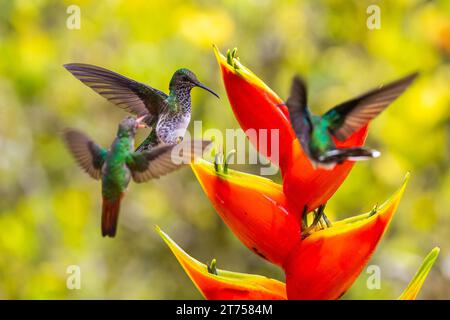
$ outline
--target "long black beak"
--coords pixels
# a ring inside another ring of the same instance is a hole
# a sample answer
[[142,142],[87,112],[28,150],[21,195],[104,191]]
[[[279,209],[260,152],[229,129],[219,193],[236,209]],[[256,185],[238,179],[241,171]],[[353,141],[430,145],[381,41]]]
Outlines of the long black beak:
[[219,95],[212,90],[206,86],[199,82],[197,82],[196,85],[197,86],[204,89],[205,90],[216,96],[216,97],[220,99]]

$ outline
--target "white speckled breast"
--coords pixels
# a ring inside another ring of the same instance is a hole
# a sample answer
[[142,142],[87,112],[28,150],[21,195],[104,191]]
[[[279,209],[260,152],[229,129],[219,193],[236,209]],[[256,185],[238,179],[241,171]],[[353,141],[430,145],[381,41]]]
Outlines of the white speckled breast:
[[168,144],[173,144],[179,142],[179,137],[183,138],[190,121],[191,116],[190,113],[168,113],[161,116],[157,124],[156,129],[157,135],[160,142]]

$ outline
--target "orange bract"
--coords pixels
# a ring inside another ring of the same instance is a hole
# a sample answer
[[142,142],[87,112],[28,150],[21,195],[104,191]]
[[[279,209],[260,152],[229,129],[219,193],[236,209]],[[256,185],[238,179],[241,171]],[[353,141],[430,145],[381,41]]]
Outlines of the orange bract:
[[[256,300],[313,299],[338,299],[346,292],[358,276],[371,256],[383,234],[386,230],[400,201],[406,185],[407,178],[401,188],[374,213],[364,214],[336,222],[332,227],[315,232],[304,240],[299,240],[288,258],[284,267],[286,274],[286,285],[280,281],[257,275],[233,272],[217,269],[208,271],[208,266],[191,257],[184,251],[166,234],[157,227],[157,231],[167,244],[191,280],[206,299]],[[425,259],[415,276],[399,298],[405,300],[414,300],[439,253],[439,248],[434,248]]]
[[282,186],[264,178],[231,170],[226,174],[216,172],[213,164],[203,160],[198,160],[196,164],[192,164],[192,168],[204,191],[223,220],[238,238],[251,250],[271,262],[281,266],[292,248],[300,237],[301,230],[297,218],[293,215],[283,193]]
[[401,188],[372,215],[366,214],[337,222],[330,228],[315,232],[304,240],[299,242],[293,250],[284,267],[286,274],[287,294],[289,299],[337,299],[345,293],[353,283],[361,272],[373,253],[378,243],[388,226],[398,205],[406,186],[407,178]]

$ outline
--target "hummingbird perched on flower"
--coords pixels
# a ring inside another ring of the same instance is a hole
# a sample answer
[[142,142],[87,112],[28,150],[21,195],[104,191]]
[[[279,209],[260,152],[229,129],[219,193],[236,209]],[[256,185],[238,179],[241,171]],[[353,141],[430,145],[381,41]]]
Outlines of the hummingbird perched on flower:
[[122,120],[118,128],[117,135],[109,150],[103,148],[96,144],[93,140],[83,133],[75,129],[65,129],[63,136],[66,144],[79,165],[83,169],[93,178],[102,181],[102,194],[103,198],[102,213],[102,236],[115,237],[120,205],[131,178],[137,183],[139,183],[165,175],[175,170],[184,164],[188,164],[197,156],[201,156],[206,149],[211,145],[211,141],[200,140],[188,141],[173,145],[163,144],[155,147],[150,151],[134,152],[134,138],[138,127],[142,127],[141,122],[145,117],[135,118],[130,116]]
[[336,165],[346,160],[358,161],[378,157],[381,152],[363,147],[345,148],[337,148],[332,138],[336,138],[340,141],[344,141],[356,131],[361,128],[378,115],[394,101],[397,97],[401,95],[417,76],[416,72],[399,80],[372,90],[353,99],[339,104],[321,116],[314,115],[309,111],[307,103],[307,91],[305,82],[299,77],[295,76],[292,82],[290,95],[286,103],[287,108],[289,112],[291,124],[304,151],[314,166],[330,170]]
[[219,98],[216,93],[201,83],[193,72],[185,68],[177,70],[172,77],[169,86],[169,96],[161,91],[106,69],[93,65],[78,63],[70,63],[63,66],[82,82],[113,103],[137,116],[145,116],[144,121],[151,130],[149,135],[136,150],[139,151],[148,150],[162,143],[167,144],[175,144],[182,140],[191,118],[191,98],[190,93],[192,88],[197,87],[203,88]]

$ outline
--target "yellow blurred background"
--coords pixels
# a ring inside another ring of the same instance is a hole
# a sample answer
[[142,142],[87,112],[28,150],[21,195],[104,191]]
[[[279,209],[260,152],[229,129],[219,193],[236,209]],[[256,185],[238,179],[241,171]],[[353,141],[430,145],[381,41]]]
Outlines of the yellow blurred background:
[[[82,130],[107,147],[114,137],[118,123],[126,114],[80,83],[61,66],[66,62],[83,62],[103,66],[165,91],[172,74],[177,68],[186,67],[194,71],[201,81],[221,95],[221,101],[200,90],[193,90],[193,119],[202,120],[204,128],[239,128],[227,100],[211,45],[215,43],[223,50],[236,46],[242,61],[285,99],[293,73],[301,73],[309,81],[311,108],[318,113],[379,84],[394,80],[417,69],[422,74],[411,88],[372,124],[367,144],[381,151],[383,157],[356,165],[349,177],[329,203],[327,213],[335,220],[371,210],[374,204],[383,202],[400,184],[406,172],[411,171],[411,180],[393,222],[369,264],[381,267],[381,289],[369,290],[365,284],[370,275],[364,271],[344,299],[392,299],[399,295],[431,248],[440,245],[441,254],[418,298],[449,299],[450,293],[450,2],[409,0],[395,1],[356,1],[334,0],[312,1],[238,0],[210,1],[205,0],[113,1],[0,0],[0,299],[79,299],[86,298],[187,299],[202,298],[153,228],[157,223],[191,255],[202,261],[217,259],[219,268],[264,275],[283,280],[282,272],[249,251],[235,238],[218,217],[188,167],[162,179],[141,185],[131,184],[123,203],[117,238],[104,240],[100,234],[101,184],[81,172],[60,140],[60,130],[68,125]],[[381,8],[381,29],[371,31],[366,27],[367,7],[375,3]],[[67,269],[71,264],[81,267],[81,290],[66,289]],[[67,7],[77,5],[81,12],[80,29],[67,28]],[[252,171],[251,166],[240,166],[242,170]]]

